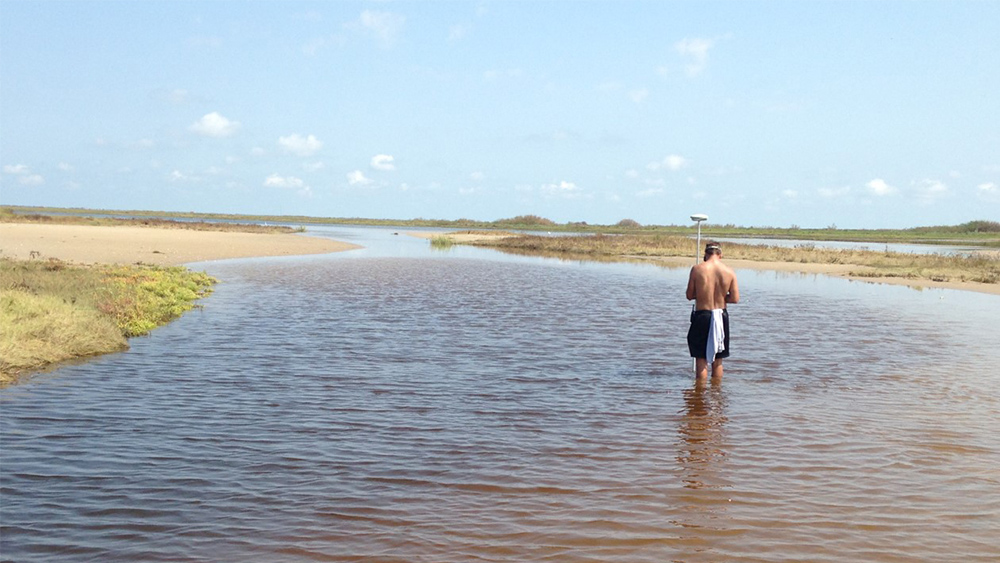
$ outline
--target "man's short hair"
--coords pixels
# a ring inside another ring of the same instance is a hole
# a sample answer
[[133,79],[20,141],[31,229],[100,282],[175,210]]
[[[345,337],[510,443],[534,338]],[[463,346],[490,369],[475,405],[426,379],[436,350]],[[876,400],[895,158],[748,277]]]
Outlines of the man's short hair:
[[713,254],[717,254],[721,255],[722,251],[721,246],[718,242],[711,241],[706,244],[705,249],[705,255],[707,256]]

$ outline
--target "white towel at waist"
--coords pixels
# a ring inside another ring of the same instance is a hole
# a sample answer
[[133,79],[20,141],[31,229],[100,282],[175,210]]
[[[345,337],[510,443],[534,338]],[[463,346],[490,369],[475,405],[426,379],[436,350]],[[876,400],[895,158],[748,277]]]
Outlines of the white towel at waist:
[[714,363],[715,355],[725,350],[725,334],[723,318],[724,309],[711,309],[712,317],[706,348],[706,359],[709,364]]

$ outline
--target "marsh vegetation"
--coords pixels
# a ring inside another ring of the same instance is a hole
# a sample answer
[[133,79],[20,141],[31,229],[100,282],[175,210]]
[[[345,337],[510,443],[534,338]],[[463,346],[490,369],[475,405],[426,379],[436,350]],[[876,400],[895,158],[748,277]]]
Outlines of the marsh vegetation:
[[215,280],[206,274],[193,272],[181,267],[164,267],[148,265],[71,265],[55,259],[19,261],[0,258],[0,387],[16,380],[19,374],[73,358],[109,353],[127,348],[127,338],[146,334],[154,328],[168,322],[194,306],[194,301],[208,294]]
[[[758,262],[780,262],[806,264],[830,264],[856,267],[848,271],[851,276],[877,278],[890,277],[939,281],[959,281],[992,284],[1000,283],[1000,262],[994,253],[976,253],[965,255],[916,254],[886,251],[820,248],[807,244],[794,247],[725,243],[724,254],[727,259],[746,260]],[[682,235],[645,235],[538,236],[534,235],[488,238],[469,241],[467,244],[523,253],[548,254],[605,259],[623,259],[663,257],[692,257],[696,250],[691,239]]]

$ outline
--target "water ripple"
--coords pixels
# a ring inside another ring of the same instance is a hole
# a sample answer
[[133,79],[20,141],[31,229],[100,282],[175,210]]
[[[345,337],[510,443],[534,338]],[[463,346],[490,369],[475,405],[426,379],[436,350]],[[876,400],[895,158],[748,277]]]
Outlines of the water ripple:
[[[834,298],[791,281],[743,280],[745,303],[733,309],[733,357],[722,385],[693,386],[684,346],[684,272],[645,267],[509,260],[322,258],[219,264],[212,271],[226,280],[200,311],[133,343],[133,350],[56,371],[0,396],[2,441],[0,558],[13,561],[687,561],[994,561],[1000,529],[1000,379],[997,350],[975,345],[978,327],[970,326],[962,310],[907,308],[850,287]],[[1000,312],[989,296],[980,306]]]

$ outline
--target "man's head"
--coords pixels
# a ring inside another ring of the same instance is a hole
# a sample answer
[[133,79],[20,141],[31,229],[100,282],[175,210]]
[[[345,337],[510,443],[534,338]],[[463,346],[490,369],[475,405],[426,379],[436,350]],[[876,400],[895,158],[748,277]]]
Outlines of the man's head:
[[718,242],[710,241],[705,245],[705,251],[704,260],[709,260],[714,254],[721,258],[722,254],[721,246]]

